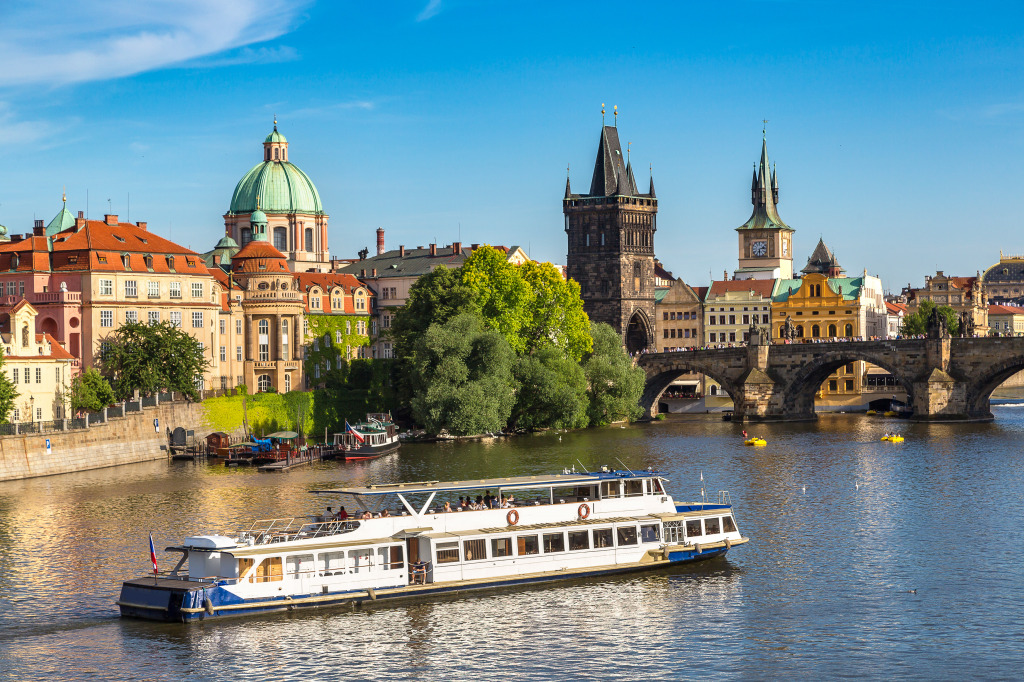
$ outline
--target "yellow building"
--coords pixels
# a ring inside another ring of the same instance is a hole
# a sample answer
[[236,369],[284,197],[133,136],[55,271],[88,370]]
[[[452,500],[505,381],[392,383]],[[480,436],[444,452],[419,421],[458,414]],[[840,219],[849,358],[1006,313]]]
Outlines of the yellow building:
[[10,332],[2,335],[4,347],[4,360],[3,371],[12,382],[19,393],[14,408],[8,418],[10,422],[41,422],[67,418],[70,407],[70,388],[72,376],[77,367],[77,360],[59,344],[50,334],[34,332],[38,311],[24,299],[10,311]]

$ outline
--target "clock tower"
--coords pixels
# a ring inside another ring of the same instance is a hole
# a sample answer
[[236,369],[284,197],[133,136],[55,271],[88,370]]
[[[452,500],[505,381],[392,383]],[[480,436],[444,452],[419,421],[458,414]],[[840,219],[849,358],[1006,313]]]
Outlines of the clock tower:
[[759,167],[753,174],[751,189],[751,200],[754,208],[751,217],[738,228],[739,267],[734,274],[734,279],[772,279],[793,277],[792,252],[792,235],[794,230],[783,222],[777,213],[778,187],[776,172],[770,169],[765,138],[763,140]]

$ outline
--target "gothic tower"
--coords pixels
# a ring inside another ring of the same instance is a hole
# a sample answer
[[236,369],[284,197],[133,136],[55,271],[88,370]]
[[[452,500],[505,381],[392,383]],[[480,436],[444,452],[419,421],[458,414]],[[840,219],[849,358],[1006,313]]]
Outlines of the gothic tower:
[[734,275],[734,279],[772,279],[793,277],[792,250],[792,235],[794,230],[784,223],[779,216],[777,209],[779,194],[776,171],[770,169],[765,139],[764,138],[759,166],[753,175],[751,190],[751,200],[754,208],[751,216],[745,223],[736,229],[739,234],[739,268]]
[[567,274],[580,284],[585,310],[592,321],[608,323],[622,335],[627,350],[632,353],[654,347],[655,292],[654,287],[654,233],[656,229],[657,202],[652,177],[648,194],[639,194],[628,158],[624,160],[616,127],[603,125],[590,190],[588,194],[573,194],[567,177],[563,208],[568,239]]

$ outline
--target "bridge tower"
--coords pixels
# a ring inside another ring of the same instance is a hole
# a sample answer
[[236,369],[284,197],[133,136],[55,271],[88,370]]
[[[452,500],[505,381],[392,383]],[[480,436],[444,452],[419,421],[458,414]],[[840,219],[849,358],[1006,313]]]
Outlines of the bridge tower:
[[616,126],[602,126],[597,155],[589,194],[572,194],[568,176],[563,202],[564,226],[568,239],[567,274],[580,284],[585,310],[592,321],[609,323],[621,336],[630,353],[654,348],[655,291],[654,286],[654,233],[656,229],[657,202],[652,176],[648,193],[639,194],[628,155],[624,159]]

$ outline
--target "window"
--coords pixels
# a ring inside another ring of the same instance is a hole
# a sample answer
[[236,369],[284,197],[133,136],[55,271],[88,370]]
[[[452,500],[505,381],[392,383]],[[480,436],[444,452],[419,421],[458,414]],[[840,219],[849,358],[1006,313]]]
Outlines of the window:
[[275,248],[282,252],[287,250],[287,230],[283,227],[275,227],[273,233],[273,240]]
[[269,361],[269,320],[263,319],[258,321],[258,359],[261,361]]
[[486,541],[483,539],[465,540],[463,544],[463,549],[466,561],[482,560],[487,558],[486,553]]
[[286,374],[284,378],[284,388],[285,392],[291,392],[291,374]]
[[203,298],[203,282],[193,282],[191,285],[191,293],[193,298]]
[[203,311],[192,311],[192,328],[204,328]]
[[271,557],[263,560],[257,567],[254,573],[250,578],[250,582],[254,581],[258,583],[262,582],[279,581],[283,580],[282,565],[282,561],[280,557]]
[[257,388],[258,392],[266,392],[270,390],[270,376],[266,374],[262,374],[257,377]]
[[287,574],[290,579],[297,579],[312,576],[314,571],[313,554],[292,555],[287,558]]
[[459,562],[460,558],[459,547],[459,542],[447,542],[443,543],[438,543],[436,552],[438,564]]
[[849,379],[848,379],[846,380],[845,381],[845,391],[850,392],[854,391],[854,381]]
[[620,497],[620,487],[618,481],[606,481],[601,483],[601,499]]
[[699,519],[686,520],[686,533],[687,537],[698,537],[703,535],[702,525]]
[[830,380],[829,383],[829,391],[833,392],[837,392],[838,391],[838,387],[837,380]]
[[149,298],[158,298],[160,294],[160,289],[159,282],[155,281],[147,281],[147,294]]
[[310,297],[310,305],[311,309],[317,310],[321,308],[321,300],[319,296],[315,297]]
[[127,310],[125,313],[125,319],[127,323],[134,323],[138,322],[138,312],[134,310]]
[[244,359],[243,358],[242,346],[237,346],[236,349],[236,360],[240,362]]
[[149,324],[158,324],[160,321],[160,311],[148,311],[148,320]]
[[709,518],[704,521],[706,535],[714,535],[720,533],[720,524],[718,518]]
[[517,554],[520,556],[539,554],[539,544],[537,535],[530,535],[526,536],[517,536]]
[[24,297],[25,289],[25,285],[24,281],[19,281],[18,284],[19,295]]
[[36,408],[35,420],[40,421],[42,420],[42,408]]
[[585,550],[590,548],[589,537],[589,532],[585,531],[571,531],[568,533],[569,545],[570,551]]
[[313,232],[312,228],[306,228],[304,232],[304,245],[306,251],[313,251],[314,247],[313,242]]
[[20,410],[18,409],[13,409],[11,413],[11,420],[12,422],[16,422],[20,421]]
[[[99,279],[99,295],[113,295],[113,280],[107,279]],[[8,290],[9,294],[13,294],[14,282],[8,282]]]
[[19,380],[19,369],[15,367],[16,368],[12,368],[12,383],[17,384]]
[[512,556],[512,545],[511,538],[499,538],[495,539],[492,539],[491,544],[492,556],[493,558]]
[[222,319],[221,319],[219,323],[220,334],[226,334],[226,320]]
[[240,320],[236,320],[236,334],[242,335],[242,320],[238,319]]
[[735,532],[736,528],[735,524],[732,518],[728,516],[722,518],[723,528],[723,532]]
[[593,535],[593,548],[608,548],[613,546],[612,533],[612,529],[608,528],[603,529],[595,529],[592,531]]
[[639,496],[643,495],[643,481],[641,480],[632,479],[624,481],[625,489],[625,497]]
[[100,310],[100,327],[113,327],[113,310]]
[[227,346],[220,346],[219,353],[219,358],[222,362],[226,361],[227,354],[226,347]]
[[637,532],[636,527],[632,526],[622,527],[617,528],[617,545],[620,546],[637,544]]
[[845,327],[844,331],[844,335],[849,338],[854,336],[853,328],[852,324],[846,324]]
[[346,326],[346,334],[351,334],[351,321],[349,320],[345,322]]
[[169,283],[169,294],[171,298],[181,298],[181,283],[179,282],[173,281]]
[[647,543],[660,541],[660,535],[658,525],[651,524],[653,525],[642,525],[640,528],[641,542]]
[[181,312],[179,311],[173,311],[169,313],[171,325],[178,328],[182,327]]
[[565,537],[563,533],[552,533],[543,535],[544,547],[544,553],[565,552]]
[[133,280],[126,280],[124,283],[124,295],[127,297],[137,297],[137,282]]

